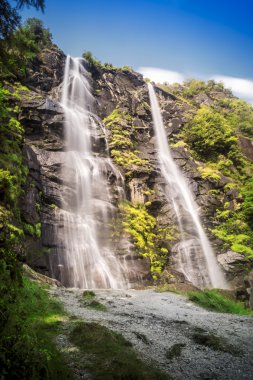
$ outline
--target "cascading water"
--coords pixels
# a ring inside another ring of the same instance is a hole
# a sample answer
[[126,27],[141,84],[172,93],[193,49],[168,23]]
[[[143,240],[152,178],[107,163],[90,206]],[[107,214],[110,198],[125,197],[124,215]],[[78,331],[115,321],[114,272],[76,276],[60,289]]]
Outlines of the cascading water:
[[185,275],[188,280],[198,287],[203,288],[208,287],[223,288],[227,288],[227,284],[224,276],[219,267],[210,243],[201,224],[197,210],[197,206],[194,200],[189,187],[172,157],[168,143],[158,101],[153,86],[148,82],[148,87],[153,121],[156,138],[159,164],[162,175],[166,182],[165,194],[169,202],[172,202],[176,216],[181,235],[181,241],[175,246],[175,257],[177,269]]
[[110,231],[109,222],[113,215],[114,209],[106,177],[110,175],[120,181],[120,174],[114,167],[109,158],[105,157],[99,157],[91,150],[99,127],[99,122],[92,112],[93,100],[88,79],[88,74],[83,65],[83,60],[79,58],[72,58],[68,56],[66,61],[61,101],[65,116],[65,145],[64,160],[62,172],[63,184],[61,219],[61,224],[57,233],[59,242],[57,270],[61,282],[66,286],[85,288],[122,288],[127,286],[124,277],[123,269],[119,260],[115,255],[110,245]]

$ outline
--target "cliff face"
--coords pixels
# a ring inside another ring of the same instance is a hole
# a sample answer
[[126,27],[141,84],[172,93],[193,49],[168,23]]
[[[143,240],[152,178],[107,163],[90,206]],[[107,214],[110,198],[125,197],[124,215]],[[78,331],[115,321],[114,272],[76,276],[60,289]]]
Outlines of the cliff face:
[[[124,177],[126,197],[129,202],[120,202],[114,195],[114,203],[118,208],[115,239],[119,254],[128,258],[131,264],[129,271],[130,282],[136,283],[138,278],[147,282],[153,280],[163,282],[185,282],[184,276],[176,272],[173,263],[173,250],[179,238],[179,233],[175,223],[175,211],[164,195],[165,182],[159,173],[147,86],[141,75],[129,70],[115,69],[86,62],[86,67],[91,74],[91,81],[97,114],[103,122],[103,127],[94,140],[94,151],[102,156],[106,155],[107,145],[110,155]],[[20,120],[25,130],[25,141],[23,151],[27,161],[29,172],[22,201],[22,217],[25,223],[34,226],[41,224],[41,234],[26,237],[27,262],[36,269],[45,274],[52,274],[51,262],[60,250],[59,243],[55,233],[55,226],[60,226],[61,193],[64,187],[68,186],[62,177],[61,170],[64,154],[63,112],[59,102],[65,60],[65,56],[56,46],[42,52],[30,68],[25,84],[31,90],[22,97]],[[237,287],[245,287],[245,280],[250,269],[250,262],[240,250],[237,252],[210,230],[214,230],[221,221],[217,210],[224,210],[224,205],[232,213],[242,201],[238,188],[233,185],[237,181],[215,169],[211,172],[207,165],[193,157],[192,151],[182,138],[182,132],[202,105],[210,109],[217,99],[233,97],[223,89],[212,89],[208,95],[204,92],[193,96],[189,102],[182,95],[182,88],[156,88],[167,134],[171,145],[173,157],[184,174],[198,204],[203,224],[218,255],[218,259],[232,284]],[[252,139],[241,136],[239,143],[245,158],[251,159],[252,153],[249,147]],[[141,247],[135,237],[143,238],[148,249]],[[130,247],[122,245],[122,236],[127,237]],[[141,220],[146,229],[145,234],[137,227]],[[115,183],[112,175],[109,179],[113,195]],[[136,226],[133,222],[130,227],[129,220],[136,221]]]

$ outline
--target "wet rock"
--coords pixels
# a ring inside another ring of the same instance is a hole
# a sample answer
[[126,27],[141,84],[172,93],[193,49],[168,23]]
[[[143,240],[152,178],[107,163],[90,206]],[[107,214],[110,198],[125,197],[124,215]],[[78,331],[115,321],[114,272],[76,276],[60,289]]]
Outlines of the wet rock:
[[252,311],[253,309],[253,270],[251,270],[251,272],[249,274],[247,279],[249,284],[248,292],[249,294],[249,306]]
[[226,271],[236,270],[236,264],[240,263],[245,260],[245,257],[241,254],[233,251],[229,251],[223,254],[219,254],[217,257],[217,259],[219,263],[224,269]]

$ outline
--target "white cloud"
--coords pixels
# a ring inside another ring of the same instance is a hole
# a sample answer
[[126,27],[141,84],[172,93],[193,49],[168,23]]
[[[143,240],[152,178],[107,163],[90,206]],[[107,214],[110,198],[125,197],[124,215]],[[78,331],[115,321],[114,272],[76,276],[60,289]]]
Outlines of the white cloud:
[[140,68],[136,70],[141,73],[144,77],[144,78],[148,78],[153,81],[157,83],[162,83],[166,82],[170,84],[177,82],[178,83],[183,83],[183,82],[186,78],[184,74],[174,71],[167,70],[153,67],[140,67]]
[[241,78],[232,77],[226,76],[216,75],[211,78],[218,82],[223,82],[225,86],[226,87],[231,89],[234,94],[235,95],[252,103],[253,103],[253,81],[247,79]]
[[153,67],[140,67],[137,71],[141,73],[144,77],[149,79],[157,83],[162,83],[166,82],[171,84],[176,82],[181,84],[185,80],[188,78],[194,78],[206,80],[212,79],[218,82],[223,82],[226,87],[232,90],[233,94],[238,97],[247,101],[253,105],[253,81],[246,79],[220,75],[206,76],[200,74],[198,75],[187,75],[184,73]]

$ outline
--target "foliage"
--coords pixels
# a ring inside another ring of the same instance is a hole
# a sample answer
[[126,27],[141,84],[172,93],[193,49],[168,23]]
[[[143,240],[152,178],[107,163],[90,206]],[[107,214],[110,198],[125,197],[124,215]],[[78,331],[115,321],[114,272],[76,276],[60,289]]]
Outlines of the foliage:
[[229,343],[227,341],[224,337],[221,337],[197,327],[193,333],[192,336],[193,341],[198,344],[205,346],[215,351],[220,351],[229,353],[236,356],[241,354],[240,350]]
[[0,40],[9,37],[15,30],[20,24],[21,17],[18,13],[18,8],[22,8],[24,6],[32,6],[38,9],[44,10],[45,4],[44,5],[44,0],[16,0],[17,6],[18,7],[15,7],[11,6],[10,2],[6,0],[1,0],[0,7]]
[[58,378],[67,379],[71,379],[68,369],[64,366],[61,358],[54,345],[53,340],[58,331],[58,326],[64,318],[64,314],[61,306],[55,301],[49,298],[47,292],[34,282],[24,278],[23,281],[23,286],[19,288],[15,303],[10,304],[10,315],[6,324],[1,332],[0,341],[0,378],[18,379],[22,380],[29,379],[49,379],[53,380]]
[[114,332],[96,323],[77,322],[70,335],[71,341],[78,346],[82,353],[84,353],[86,357],[90,357],[93,359],[85,361],[85,366],[95,379],[107,380],[116,379],[152,380],[167,379],[169,378],[159,370],[155,369],[153,366],[142,363],[131,346],[131,343],[126,340],[121,334]]
[[164,245],[163,240],[164,231],[157,230],[156,225],[156,219],[151,215],[149,213],[145,205],[139,204],[134,205],[128,202],[124,202],[119,205],[122,215],[122,228],[132,237],[135,247],[141,256],[149,258],[151,267],[150,270],[155,281],[162,270],[166,261],[168,250]]
[[225,117],[227,121],[234,131],[243,133],[245,136],[253,137],[253,106],[240,99],[230,98],[224,98],[222,99],[217,99],[212,107],[216,109],[219,112]]
[[227,155],[232,149],[237,147],[237,138],[233,135],[232,130],[222,115],[215,111],[203,106],[197,112],[195,116],[188,124],[185,128],[183,134],[185,140],[201,160],[206,161],[215,161],[220,154]]
[[44,11],[45,7],[45,0],[16,0],[18,8],[22,8],[24,6],[30,7],[31,6],[36,8],[37,10],[40,9],[43,11]]
[[51,34],[48,29],[44,29],[42,21],[36,18],[28,18],[25,22],[23,26],[19,28],[7,39],[0,41],[1,62],[0,63],[0,76],[5,77],[21,77],[25,74],[27,66],[43,48],[49,46],[52,42],[51,38],[52,38]]
[[95,298],[96,295],[94,291],[90,290],[85,290],[83,293],[83,297],[86,299],[91,299]]
[[0,3],[0,40],[7,37],[8,36],[18,27],[20,23],[20,19],[21,19],[16,9],[12,7],[11,7],[10,3],[6,0],[2,0]]
[[121,72],[128,71],[133,71],[133,69],[132,68],[128,66],[124,66],[120,68],[117,67],[110,63],[104,63],[104,65],[101,61],[94,57],[91,51],[87,51],[83,53],[82,56],[90,65],[100,69],[108,70],[123,71]]
[[201,175],[201,178],[205,180],[206,179],[211,180],[209,181],[219,182],[221,178],[221,177],[217,169],[214,169],[210,167],[206,166],[199,166],[198,169]]
[[166,358],[170,360],[180,356],[182,351],[186,344],[184,343],[177,343],[175,344],[167,350],[166,351]]
[[248,194],[246,195],[241,203],[233,205],[232,209],[229,202],[223,204],[223,209],[218,209],[216,215],[217,220],[218,219],[219,223],[217,227],[211,230],[214,235],[215,236],[224,242],[224,248],[231,249],[236,252],[244,254],[248,258],[253,258],[253,234],[252,227],[248,218],[251,214],[252,192],[251,184],[251,180],[249,180],[244,187],[241,186],[244,194]]
[[148,161],[143,159],[139,157],[139,151],[135,149],[135,135],[136,131],[133,125],[133,121],[132,117],[123,110],[119,109],[115,109],[108,117],[104,119],[104,123],[110,132],[109,137],[109,147],[114,161],[126,171],[126,175],[130,176],[134,171],[149,172],[150,170]]
[[212,100],[218,98],[217,93],[227,97],[231,97],[232,95],[231,90],[225,89],[223,83],[220,82],[218,83],[213,80],[210,80],[206,82],[199,80],[191,79],[186,81],[181,85],[177,83],[170,85],[165,83],[163,87],[167,87],[167,91],[168,91],[189,104],[197,105],[195,99],[200,94],[204,94]]
[[[251,180],[253,167],[243,154],[238,142],[238,137],[242,134],[251,138],[253,134],[253,107],[242,100],[235,98],[230,90],[225,89],[223,84],[212,81],[205,82],[194,80],[189,80],[182,85],[178,84],[169,85],[165,83],[162,88],[175,95],[178,100],[177,105],[180,109],[183,103],[187,102],[187,107],[183,106],[182,110],[185,118],[185,124],[178,134],[176,142],[172,147],[178,147],[185,144],[190,148],[190,152],[195,159],[202,161],[198,169],[202,179],[209,181],[209,186],[213,183],[214,189],[210,189],[209,194],[221,205],[217,210],[213,221],[216,227],[212,229],[213,234],[223,242],[223,251],[231,249],[246,256],[246,258],[253,258],[252,190]],[[227,201],[229,201],[229,207],[225,207]],[[222,174],[229,178],[225,179]],[[229,183],[224,183],[229,179]]]
[[24,131],[16,117],[14,117],[8,102],[8,96],[11,94],[0,85],[0,129],[1,141],[2,141],[0,149],[1,156],[0,157],[0,164],[2,168],[0,171],[0,202],[4,204],[4,205],[17,211],[17,203],[21,193],[21,186],[24,182],[27,174],[27,169],[23,162],[21,147],[23,139],[23,135]]
[[246,220],[253,231],[253,180],[251,177],[245,184],[245,185],[242,190],[242,194],[244,198],[244,200],[242,204],[242,210]]
[[222,294],[219,290],[214,289],[212,290],[198,291],[188,292],[189,299],[199,305],[211,310],[224,313],[239,314],[251,314],[253,313],[246,309],[239,303],[234,301],[230,298]]
[[96,295],[94,291],[90,290],[86,290],[83,292],[83,296],[81,300],[80,299],[80,304],[85,307],[91,308],[100,311],[107,311],[107,307],[95,299]]
[[247,224],[243,219],[242,214],[237,212],[231,211],[230,214],[221,214],[225,220],[220,223],[218,227],[212,229],[212,233],[219,239],[223,240],[224,244],[224,248],[230,249],[236,252],[241,253],[245,255],[249,258],[253,258],[253,246],[252,241],[253,235],[252,231]]
[[93,56],[91,51],[87,51],[82,54],[82,56],[83,58],[88,61],[91,65],[99,67],[102,67],[102,63],[97,59],[94,57]]
[[33,224],[31,224],[23,223],[23,227],[24,233],[25,233],[31,236],[39,238],[41,237],[41,223]]

